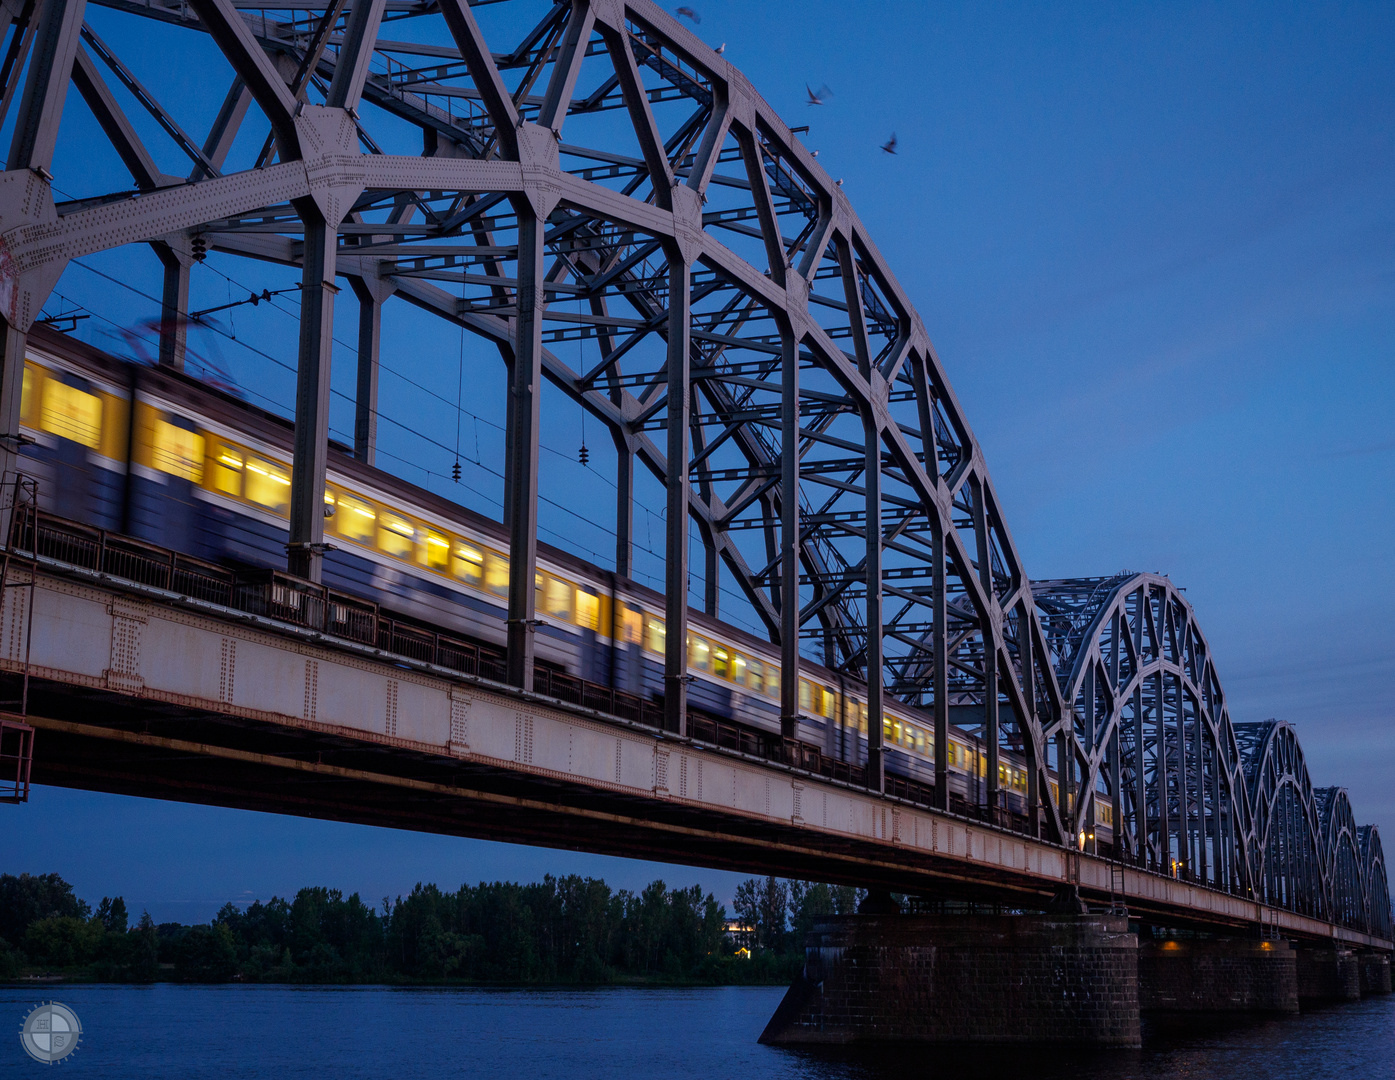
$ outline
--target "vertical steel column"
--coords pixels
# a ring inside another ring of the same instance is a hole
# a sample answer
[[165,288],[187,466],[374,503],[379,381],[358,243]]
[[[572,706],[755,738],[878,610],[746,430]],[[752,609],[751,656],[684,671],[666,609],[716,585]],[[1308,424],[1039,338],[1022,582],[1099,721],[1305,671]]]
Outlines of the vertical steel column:
[[716,541],[710,530],[701,530],[704,548],[704,613],[712,618],[717,618],[719,613],[720,560]]
[[25,88],[17,112],[7,166],[9,170],[33,169],[46,171],[52,165],[58,131],[85,13],[85,0],[47,0],[42,6],[32,46]]
[[1142,867],[1148,866],[1148,845],[1147,796],[1145,762],[1145,731],[1143,707],[1142,680],[1140,679],[1135,689],[1133,697],[1134,774],[1135,860]]
[[299,208],[305,226],[300,333],[290,504],[288,567],[291,573],[317,582],[321,580],[324,545],[324,497],[327,462],[331,361],[336,264],[337,226],[329,224],[313,204]]
[[375,284],[358,277],[350,278],[359,304],[359,317],[355,406],[354,457],[369,466],[375,463],[378,416],[378,391],[380,364],[381,323],[383,299]]
[[162,309],[160,326],[159,365],[180,370],[184,368],[187,344],[190,273],[192,257],[187,251],[178,250],[170,244],[162,242],[153,245],[163,267]]
[[[1136,858],[1139,865],[1146,868],[1148,864],[1148,831],[1145,747],[1145,724],[1143,698],[1143,679],[1139,678],[1133,698],[1135,754],[1134,764],[1135,804]],[[1146,618],[1147,595],[1145,586],[1134,593],[1136,606],[1134,616],[1134,654],[1139,664],[1143,663],[1143,640]]]
[[978,573],[990,609],[981,614],[984,674],[984,736],[987,754],[985,797],[989,820],[997,822],[1000,802],[999,779],[999,740],[998,662],[995,623],[990,614],[997,609],[993,578],[986,506],[986,492],[983,484],[977,481],[973,488],[973,515],[977,546]]
[[[1057,793],[1058,813],[1064,826],[1072,829],[1071,833],[1064,838],[1068,846],[1073,847],[1077,844],[1072,825],[1073,819],[1071,811],[1072,807],[1071,793],[1074,770],[1073,738],[1068,725],[1057,732],[1056,738],[1057,774]],[[1068,703],[1067,712],[1071,708]]]
[[1208,817],[1206,775],[1205,765],[1206,759],[1205,735],[1201,711],[1201,701],[1196,703],[1196,714],[1193,725],[1197,759],[1195,782],[1195,789],[1197,798],[1196,813],[1196,864],[1198,879],[1203,884],[1207,883],[1208,871],[1208,861],[1206,847],[1206,837]]
[[545,300],[544,236],[545,224],[528,201],[520,199],[515,205],[518,216],[517,313],[506,422],[505,522],[509,531],[510,545],[506,673],[509,684],[531,691],[534,681],[538,470],[542,340]]
[[1194,874],[1191,847],[1191,826],[1189,809],[1190,785],[1190,759],[1188,751],[1186,716],[1186,691],[1182,678],[1178,675],[1174,678],[1176,694],[1176,727],[1178,742],[1178,757],[1177,778],[1179,803],[1177,824],[1179,869],[1181,876],[1190,877]]
[[949,806],[948,670],[947,653],[947,586],[945,529],[950,527],[950,523],[937,521],[932,526],[933,620],[932,632],[933,658],[935,804],[937,808],[948,811]]
[[622,434],[615,434],[614,438],[617,454],[616,503],[616,574],[628,578],[632,576],[634,503],[633,493],[634,481],[634,453],[628,437]]
[[1121,761],[1122,741],[1117,721],[1110,734],[1110,750],[1111,822],[1113,857],[1118,860],[1122,860],[1124,847],[1122,841],[1122,766]]
[[688,644],[687,640],[688,608],[690,458],[689,431],[691,420],[690,337],[690,267],[677,250],[668,250],[667,407],[667,502],[665,574],[666,578],[665,705],[665,728],[685,736],[687,732]]
[[1160,671],[1155,675],[1155,700],[1157,743],[1155,773],[1158,792],[1160,857],[1162,871],[1168,874],[1172,873],[1172,861],[1169,804],[1169,757],[1167,746],[1166,704],[1165,700],[1166,682],[1164,674]]
[[[1022,699],[1026,702],[1028,712],[1035,717],[1037,708],[1037,681],[1036,658],[1032,643],[1032,602],[1026,600],[1018,610],[1017,625],[1017,654],[1022,660]],[[1041,821],[1037,809],[1041,804],[1041,793],[1037,778],[1037,771],[1041,764],[1037,759],[1037,746],[1029,721],[1021,723],[1022,746],[1027,762],[1027,836],[1041,836]]]
[[[57,136],[85,13],[85,0],[48,0],[41,7],[31,49],[25,86],[17,111],[7,163],[7,170],[31,169],[51,183],[48,168],[52,165]],[[24,363],[27,345],[28,315],[21,318],[22,329],[10,322],[10,311],[0,314],[0,333],[3,337],[3,368],[0,372],[0,481],[9,486],[18,470]],[[0,513],[0,540],[8,543],[10,510]],[[16,279],[11,286],[17,290],[21,284]]]
[[24,365],[27,346],[27,334],[18,330],[0,315],[0,375],[0,546],[9,547],[13,508],[10,499],[15,489],[14,482],[19,466],[20,434]]
[[867,595],[865,600],[868,746],[867,787],[880,793],[885,788],[883,652],[881,488],[881,466],[880,436],[875,417],[869,412],[864,418],[865,461],[865,578]]
[[[800,704],[799,700],[800,524],[799,362],[798,345],[789,326],[782,326],[782,399],[781,420],[782,446],[781,521],[781,734],[790,739],[796,735]],[[870,749],[872,732],[869,726],[868,736]]]
[[1211,794],[1212,822],[1211,829],[1215,884],[1221,888],[1229,888],[1230,880],[1228,852],[1224,843],[1222,826],[1223,816],[1220,779],[1223,757],[1220,742],[1213,737],[1213,746],[1214,756],[1211,777]]

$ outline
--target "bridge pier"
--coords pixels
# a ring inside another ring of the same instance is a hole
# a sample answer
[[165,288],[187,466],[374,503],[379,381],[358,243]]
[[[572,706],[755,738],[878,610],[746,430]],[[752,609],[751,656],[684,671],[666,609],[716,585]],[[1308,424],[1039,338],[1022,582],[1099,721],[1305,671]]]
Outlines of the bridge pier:
[[817,919],[806,945],[806,964],[760,1038],[762,1042],[786,1046],[876,1041],[1066,1043],[1106,1046],[1138,1046],[1140,1041],[1136,940],[1122,917],[1057,914],[1038,916],[921,916],[868,914]]
[[1144,1012],[1259,1013],[1295,1014],[1300,1010],[1296,954],[1287,942],[1246,939],[1215,938],[1178,941],[1143,942],[1138,949],[1139,1003]]
[[1361,993],[1361,964],[1356,954],[1351,950],[1337,947],[1315,947],[1297,949],[1297,977],[1299,1002],[1304,1006],[1359,1000]]
[[1379,994],[1390,994],[1392,990],[1391,959],[1388,954],[1378,953],[1364,953],[1359,956],[1360,978],[1360,993],[1364,996]]

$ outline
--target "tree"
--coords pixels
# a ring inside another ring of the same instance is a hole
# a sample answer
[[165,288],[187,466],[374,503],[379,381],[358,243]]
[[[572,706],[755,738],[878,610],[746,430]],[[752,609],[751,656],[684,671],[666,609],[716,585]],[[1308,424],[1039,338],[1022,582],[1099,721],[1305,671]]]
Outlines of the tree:
[[32,922],[27,928],[24,939],[24,949],[32,962],[46,967],[63,968],[90,964],[96,959],[105,933],[102,923],[97,918],[87,919],[64,915],[52,915]]
[[787,939],[786,914],[789,904],[788,887],[784,881],[771,876],[764,879],[749,879],[738,886],[733,902],[735,913],[741,922],[754,928],[756,947],[779,953],[784,951]]
[[137,927],[132,933],[130,973],[133,979],[139,982],[154,982],[160,975],[159,955],[159,945],[156,927],[148,912],[144,911]]
[[31,875],[26,873],[17,876],[8,874],[0,875],[0,937],[15,946],[20,945],[30,925],[37,920],[53,916],[60,916],[83,920],[90,916],[90,907],[74,895],[73,887],[57,874]]
[[237,949],[230,929],[226,923],[215,923],[210,926],[191,926],[179,939],[173,949],[176,976],[183,982],[227,982],[237,971]]
[[108,933],[125,934],[128,928],[128,919],[127,910],[123,898],[119,896],[114,898],[104,897],[98,907],[97,918],[101,920],[105,929]]
[[789,913],[792,926],[792,942],[795,948],[802,947],[815,919],[821,916],[854,914],[864,892],[849,886],[830,886],[826,884],[795,881],[789,884]]

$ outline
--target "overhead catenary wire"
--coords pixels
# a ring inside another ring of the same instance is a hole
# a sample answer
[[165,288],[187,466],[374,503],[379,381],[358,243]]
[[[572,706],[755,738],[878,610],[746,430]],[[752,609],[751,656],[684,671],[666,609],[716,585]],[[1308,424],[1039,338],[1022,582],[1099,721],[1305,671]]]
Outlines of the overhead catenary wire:
[[[204,323],[204,327],[292,374],[297,373],[295,366],[211,324]],[[155,304],[162,303],[160,299],[79,259],[72,259],[72,263]],[[539,493],[540,501],[609,536],[617,536],[616,531],[587,516],[580,514],[559,502]],[[386,414],[380,413],[378,418],[403,432],[449,453],[453,452],[450,446]],[[442,476],[417,463],[380,448],[378,452],[414,468],[427,476]],[[273,398],[249,388],[243,388],[245,392],[275,407],[274,411],[284,411],[284,406]],[[505,475],[480,461],[477,430],[476,467],[502,481]],[[750,600],[744,594],[719,584],[719,592],[742,604]],[[652,548],[652,532],[647,528],[649,545],[635,544],[639,549],[654,558],[662,560],[664,556]],[[546,532],[568,545],[578,546],[574,537],[540,526]],[[407,376],[393,371],[406,381],[450,405],[449,400],[421,385]],[[504,427],[463,409],[477,424],[481,421],[503,432]],[[469,485],[462,486],[497,506],[503,507],[501,501],[485,495]],[[354,402],[353,396],[331,387],[332,395],[350,404]],[[663,522],[666,512],[657,513],[638,503],[647,518],[656,517]],[[632,567],[632,574],[640,573],[657,587],[663,587],[658,578]],[[618,486],[603,474],[592,470],[589,474],[614,488]],[[575,464],[576,458],[549,447],[542,448]],[[227,275],[215,270],[225,280],[239,288],[250,288]],[[93,311],[101,320],[125,332],[121,325]],[[295,313],[280,307],[273,302],[265,302],[290,317],[297,317]],[[612,557],[585,547],[587,552],[604,561]],[[86,310],[91,310],[66,296],[67,301]],[[333,432],[346,439],[350,437],[343,431]],[[346,348],[351,347],[336,337],[336,342]],[[145,338],[153,344],[159,339]]]

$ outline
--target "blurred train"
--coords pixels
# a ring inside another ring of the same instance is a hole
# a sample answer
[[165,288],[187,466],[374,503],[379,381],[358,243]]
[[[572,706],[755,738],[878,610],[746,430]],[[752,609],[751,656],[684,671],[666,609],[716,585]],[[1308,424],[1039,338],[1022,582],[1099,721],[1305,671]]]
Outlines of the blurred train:
[[[236,567],[284,567],[290,485],[291,423],[180,372],[119,360],[40,325],[30,337],[23,382],[24,471],[38,479],[41,508],[56,515],[141,539],[207,560]],[[498,648],[504,643],[509,567],[504,526],[354,459],[347,449],[332,443],[324,499],[326,527],[325,585],[373,600],[383,608]],[[538,544],[536,655],[540,663],[651,701],[662,695],[665,630],[663,595],[542,543]],[[780,669],[778,649],[741,630],[692,611],[688,647],[691,707],[697,712],[765,733],[779,733]],[[836,760],[858,762],[866,757],[865,688],[806,660],[798,689],[802,715],[796,737]],[[934,783],[933,718],[897,703],[886,710],[883,734],[888,774],[920,786]],[[949,748],[950,794],[970,806],[981,802],[987,757],[974,735],[952,727]],[[1024,813],[1027,777],[1021,759],[1004,753],[998,781],[1010,811]],[[1097,832],[1110,837],[1110,807],[1099,805]]]

